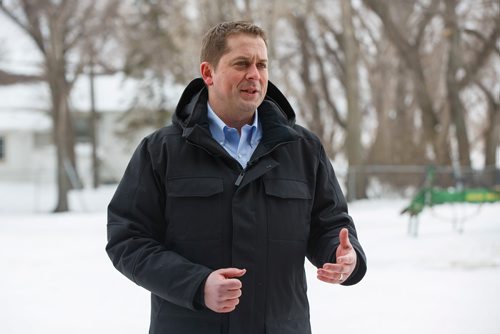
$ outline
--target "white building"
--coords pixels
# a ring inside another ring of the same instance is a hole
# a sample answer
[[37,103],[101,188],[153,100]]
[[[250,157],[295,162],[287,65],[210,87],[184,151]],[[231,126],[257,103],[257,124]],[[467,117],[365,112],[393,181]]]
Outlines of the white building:
[[51,181],[54,179],[54,149],[51,143],[51,133],[52,123],[50,117],[40,112],[21,110],[6,110],[0,110],[0,181],[16,182],[21,181],[37,182],[42,180]]
[[[0,182],[17,182],[54,183],[56,174],[56,163],[55,148],[53,144],[53,129],[48,96],[45,82],[34,84],[22,84],[10,86],[0,86]],[[118,182],[135,147],[140,139],[134,134],[127,134],[123,120],[129,99],[118,97],[125,95],[132,96],[129,91],[122,87],[121,78],[108,78],[99,81],[98,90],[98,98],[104,102],[96,104],[98,108],[97,137],[100,180],[105,183]],[[72,111],[77,138],[76,151],[78,172],[85,186],[90,186],[92,182],[92,167],[91,158],[92,154],[89,133],[89,98],[86,90],[85,79],[75,86],[70,102],[72,109],[81,111]]]

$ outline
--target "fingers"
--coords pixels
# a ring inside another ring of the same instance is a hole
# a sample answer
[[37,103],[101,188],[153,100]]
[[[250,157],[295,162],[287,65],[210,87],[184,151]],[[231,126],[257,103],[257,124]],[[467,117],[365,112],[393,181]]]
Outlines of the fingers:
[[323,281],[328,283],[339,284],[345,282],[352,273],[355,267],[356,263],[356,256],[354,251],[348,251],[346,254],[337,258],[337,263],[325,263],[322,268],[317,269],[317,278]]
[[240,303],[241,290],[230,292],[226,295],[226,296],[224,300],[219,300],[216,305],[212,308],[209,308],[213,311],[219,313],[224,313],[231,312],[235,310],[237,305]]
[[246,273],[246,269],[230,268],[223,268],[225,269],[220,269],[216,271],[220,273],[220,274],[227,278],[241,277]]
[[336,250],[336,263],[339,264],[346,265],[350,267],[354,267],[356,263],[357,257],[356,253],[349,239],[349,232],[347,228],[343,228],[339,234],[340,244]]
[[246,269],[229,268],[225,268],[214,271],[210,274],[206,280],[204,289],[205,305],[210,309],[218,313],[225,313],[233,311],[239,303],[239,298],[242,294],[241,287],[242,289],[242,284],[240,280],[235,277],[242,277],[246,273]]
[[345,274],[349,273],[350,269],[351,269],[349,265],[336,264],[332,263],[327,263],[320,269],[328,272],[340,274],[340,273]]
[[221,306],[211,311],[213,311],[219,313],[228,313],[233,311],[236,310],[236,306],[240,303],[240,300],[238,299],[233,299],[235,300],[230,300],[225,302],[221,304]]
[[338,247],[336,251],[336,263],[325,263],[322,268],[317,269],[317,278],[322,281],[334,284],[340,284],[347,280],[355,268],[356,262],[356,254],[352,245],[349,239],[349,230],[346,228],[342,228],[339,234],[340,245]]
[[349,232],[347,228],[343,228],[340,232],[339,236],[340,242],[340,246],[343,248],[352,248],[352,246],[349,239]]
[[345,255],[337,257],[336,262],[337,264],[350,265],[355,263],[356,262],[356,258],[354,255],[348,254],[346,255]]
[[318,269],[317,271],[318,275],[319,275],[335,280],[339,280],[342,275],[344,279],[345,278],[352,272],[352,270],[351,266],[346,265],[342,265],[330,263],[326,263],[323,267]]
[[335,284],[339,284],[344,282],[346,278],[343,274],[337,273],[331,274],[323,272],[322,273],[321,268],[318,272],[317,278],[322,281],[328,283]]
[[[329,283],[338,284],[343,282],[348,277],[349,273],[347,272],[341,272],[346,269],[336,264],[326,264],[323,268],[319,268],[317,271],[317,278],[322,281]],[[327,267],[326,269],[325,267],[326,265]]]

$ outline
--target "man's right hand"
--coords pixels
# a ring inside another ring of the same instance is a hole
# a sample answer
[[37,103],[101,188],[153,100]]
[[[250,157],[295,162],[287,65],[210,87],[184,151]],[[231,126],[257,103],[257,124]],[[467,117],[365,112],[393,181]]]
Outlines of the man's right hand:
[[239,303],[239,298],[242,294],[241,290],[242,284],[238,277],[242,277],[246,273],[246,269],[230,268],[223,268],[225,269],[220,269],[213,272],[209,275],[205,283],[204,292],[204,297],[205,305],[214,312],[221,313],[227,313],[233,311]]

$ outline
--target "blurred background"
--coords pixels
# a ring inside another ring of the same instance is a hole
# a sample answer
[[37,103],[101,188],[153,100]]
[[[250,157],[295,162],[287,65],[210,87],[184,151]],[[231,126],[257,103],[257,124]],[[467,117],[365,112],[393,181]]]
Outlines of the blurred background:
[[68,211],[68,191],[80,187],[97,187],[118,181],[133,150],[142,136],[168,123],[184,86],[199,74],[199,51],[202,34],[217,22],[236,19],[253,21],[265,28],[269,35],[270,79],[286,93],[296,109],[299,122],[318,134],[344,183],[349,200],[380,196],[385,193],[408,196],[422,183],[425,167],[430,164],[441,167],[443,186],[453,186],[458,172],[465,182],[476,185],[498,183],[500,132],[500,87],[499,4],[496,0],[300,1],[221,0],[121,1],[3,1],[0,8],[0,181],[26,181],[58,184],[53,210]]
[[[500,8],[498,0],[174,0],[4,0],[0,2],[0,241],[0,261],[19,269],[0,278],[0,310],[5,333],[29,333],[29,329],[16,329],[24,313],[4,303],[26,308],[27,290],[47,302],[52,293],[71,305],[64,292],[69,286],[67,272],[81,269],[63,267],[75,261],[61,256],[58,235],[89,241],[81,244],[66,240],[69,254],[94,255],[85,268],[98,268],[99,274],[112,279],[94,282],[103,296],[118,285],[125,290],[131,284],[114,272],[105,254],[105,209],[135,147],[143,136],[169,123],[180,94],[189,81],[199,75],[199,53],[202,35],[216,23],[229,20],[251,20],[268,32],[269,78],[287,95],[298,115],[298,123],[314,131],[321,139],[338,175],[354,216],[358,215],[360,234],[366,229],[367,245],[373,245],[374,263],[391,263],[385,237],[397,235],[406,255],[420,264],[423,255],[433,257],[420,249],[412,251],[416,238],[408,239],[405,232],[408,219],[398,215],[425,185],[445,189],[485,189],[493,194],[488,202],[500,202]],[[420,241],[427,235],[433,240],[427,251],[435,255],[452,243],[455,250],[470,241],[480,255],[472,265],[484,277],[500,277],[500,206],[492,203],[483,214],[473,205],[464,207],[465,213],[456,213],[456,205],[421,220],[433,223],[421,226]],[[110,324],[96,315],[93,319],[102,327],[105,321],[111,329],[120,324],[146,332],[148,306],[142,290],[112,293],[110,308],[121,310]],[[499,325],[485,317],[482,329],[458,322],[456,327],[413,327],[415,332],[470,333],[499,333]],[[49,290],[30,280],[19,291],[4,288],[38,275],[35,269],[53,268],[44,282],[60,281]],[[440,222],[443,215],[454,221],[473,216],[476,235],[466,228],[461,236]],[[357,289],[359,297],[375,295],[387,274],[380,266],[372,272],[376,279]],[[488,311],[500,293],[500,285],[492,278],[479,293]],[[443,263],[470,273],[471,264],[460,262],[470,254],[449,252]],[[359,332],[386,333],[412,332],[399,321],[396,328],[362,326]],[[450,317],[467,314],[466,309],[452,309],[473,301],[466,296],[459,302],[453,298],[445,305]],[[132,324],[138,309],[125,309],[127,293],[136,294],[142,317]],[[331,333],[326,325],[329,314],[316,322],[317,333]],[[41,301],[27,309],[46,322]],[[412,309],[416,321],[438,311],[422,314],[419,304]],[[417,288],[415,295],[397,301],[405,304],[426,294]],[[70,332],[102,332],[85,324]],[[379,313],[362,313],[376,324]],[[439,289],[453,276],[448,270]],[[93,299],[77,311],[95,306]],[[392,306],[386,316],[394,315],[399,308]],[[401,273],[401,267],[394,266],[392,276]],[[469,275],[460,276],[465,287]],[[384,233],[374,232],[377,222]],[[79,278],[82,287],[90,281]],[[44,248],[52,255],[42,256]]]

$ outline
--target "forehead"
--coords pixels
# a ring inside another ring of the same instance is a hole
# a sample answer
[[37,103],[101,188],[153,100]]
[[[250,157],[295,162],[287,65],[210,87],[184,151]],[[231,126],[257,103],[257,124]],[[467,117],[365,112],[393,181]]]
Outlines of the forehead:
[[264,41],[261,37],[253,35],[247,34],[236,34],[228,36],[227,41],[227,51],[225,55],[232,58],[235,57],[258,57],[256,58],[267,60],[267,47]]

